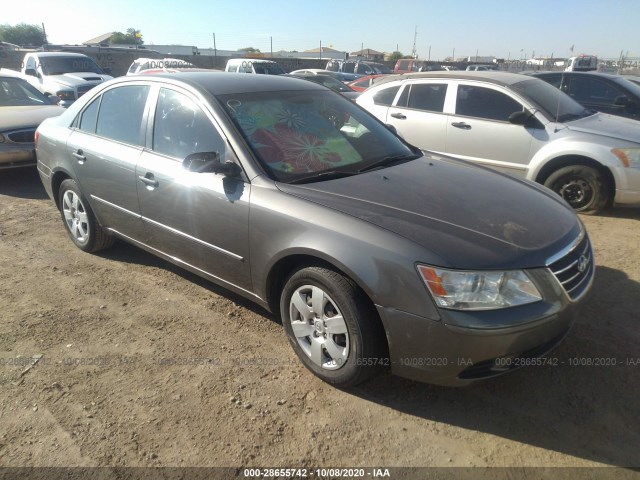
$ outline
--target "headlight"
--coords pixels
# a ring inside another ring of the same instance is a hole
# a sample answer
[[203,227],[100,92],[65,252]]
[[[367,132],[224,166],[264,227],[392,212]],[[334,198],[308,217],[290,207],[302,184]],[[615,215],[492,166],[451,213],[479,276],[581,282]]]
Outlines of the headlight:
[[542,299],[539,291],[524,271],[519,270],[511,271],[457,271],[419,265],[418,270],[438,306],[442,308],[458,310],[482,310],[506,308],[536,302]]
[[640,148],[615,148],[611,150],[613,154],[617,156],[621,161],[625,167],[631,167],[640,168]]
[[55,94],[62,100],[75,100],[75,96],[73,91],[59,91]]

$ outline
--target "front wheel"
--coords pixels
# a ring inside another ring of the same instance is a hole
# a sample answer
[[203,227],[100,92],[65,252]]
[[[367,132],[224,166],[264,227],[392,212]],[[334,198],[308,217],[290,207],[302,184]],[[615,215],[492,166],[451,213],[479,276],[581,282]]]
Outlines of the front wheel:
[[59,203],[61,214],[67,233],[76,246],[82,250],[88,252],[95,252],[107,248],[113,244],[113,238],[105,232],[99,224],[88,203],[81,193],[75,181],[71,179],[67,179],[61,183],[59,193]]
[[577,213],[594,214],[601,212],[607,206],[611,199],[611,194],[608,182],[603,173],[595,168],[583,165],[573,165],[558,169],[549,176],[544,183],[544,185],[560,195]]
[[280,306],[283,324],[289,341],[297,355],[307,368],[324,381],[339,387],[349,387],[362,382],[380,371],[385,363],[384,347],[381,341],[384,335],[377,321],[377,314],[359,288],[350,280],[337,272],[321,267],[307,267],[296,272],[289,277],[282,292]]

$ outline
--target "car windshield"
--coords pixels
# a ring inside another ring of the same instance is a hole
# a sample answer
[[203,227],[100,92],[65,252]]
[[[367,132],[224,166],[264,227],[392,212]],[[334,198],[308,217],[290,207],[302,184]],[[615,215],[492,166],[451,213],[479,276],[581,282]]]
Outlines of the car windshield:
[[372,67],[376,74],[389,74],[393,73],[393,70],[388,67],[384,65],[380,64],[381,65],[369,65]]
[[44,75],[58,75],[71,72],[90,72],[100,74],[104,73],[100,67],[90,58],[69,56],[71,57],[45,57],[41,59],[41,64]]
[[22,106],[45,105],[51,105],[50,101],[36,89],[28,83],[20,78],[2,77],[0,80],[0,107],[7,106]]
[[512,85],[513,90],[519,93],[529,100],[533,105],[544,113],[550,120],[554,120],[558,122],[566,122],[586,117],[594,114],[596,111],[586,109],[566,94],[548,83],[538,79],[531,79],[518,82]]
[[260,63],[254,62],[253,65],[254,69],[257,74],[283,75],[285,72],[280,66],[276,64],[264,63]]
[[320,90],[262,92],[222,95],[217,97],[269,175],[276,180],[291,183],[323,180],[335,176],[353,175],[369,168],[376,168],[379,163],[382,167],[385,161],[408,160],[419,156],[374,118],[348,100],[332,92]]

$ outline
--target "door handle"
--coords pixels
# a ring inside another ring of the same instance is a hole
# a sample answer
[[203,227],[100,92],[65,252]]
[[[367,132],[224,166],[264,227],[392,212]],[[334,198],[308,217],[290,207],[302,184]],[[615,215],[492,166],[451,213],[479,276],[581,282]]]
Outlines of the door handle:
[[466,130],[472,129],[470,125],[465,123],[466,122],[453,122],[451,125],[454,127]]
[[76,152],[72,152],[72,154],[78,161],[78,163],[83,164],[86,160],[86,156],[83,155],[83,151],[80,149],[79,148]]
[[151,187],[151,189],[156,188],[159,186],[159,182],[157,181],[152,173],[148,172],[143,177],[142,175],[138,176],[139,180],[146,185],[148,186],[146,187]]
[[390,116],[394,118],[400,119],[404,119],[408,118],[403,114],[401,113],[391,113]]

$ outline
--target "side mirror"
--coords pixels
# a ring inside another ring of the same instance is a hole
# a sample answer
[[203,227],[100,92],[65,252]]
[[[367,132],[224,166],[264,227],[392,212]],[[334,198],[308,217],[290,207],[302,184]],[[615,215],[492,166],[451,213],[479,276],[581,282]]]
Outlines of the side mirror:
[[518,111],[511,114],[508,118],[509,122],[515,125],[521,125],[528,128],[535,128],[539,126],[536,117],[530,112],[525,110],[523,111]]
[[616,97],[614,101],[614,105],[626,107],[627,106],[631,103],[629,97],[625,96],[626,95],[623,95]]
[[58,105],[60,103],[61,99],[61,98],[48,92],[45,92],[44,94],[48,99],[50,103],[54,105]]
[[25,75],[36,77],[37,77],[37,73],[35,69],[31,68],[27,68],[26,70],[25,68]]
[[203,173],[209,173],[222,174],[226,176],[235,176],[239,174],[241,170],[239,166],[235,162],[227,161],[221,164],[219,152],[199,152],[188,155],[183,162],[183,167],[190,172]]

